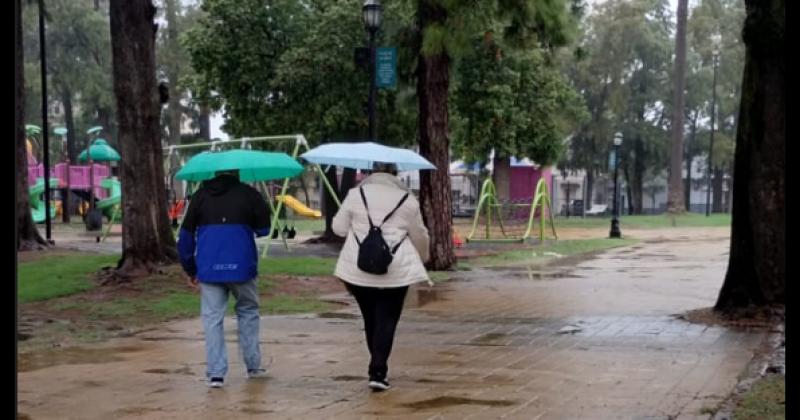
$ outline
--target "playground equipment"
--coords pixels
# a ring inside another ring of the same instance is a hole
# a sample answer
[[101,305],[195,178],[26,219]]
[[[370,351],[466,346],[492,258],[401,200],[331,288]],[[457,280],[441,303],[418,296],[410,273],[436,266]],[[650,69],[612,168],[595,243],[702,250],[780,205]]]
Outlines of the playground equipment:
[[[41,197],[44,192],[45,182],[44,178],[38,178],[35,184],[29,188],[29,195],[31,206],[31,210],[33,221],[36,223],[41,223],[45,222],[46,213],[44,200]],[[53,190],[58,187],[58,179],[50,178],[50,186]],[[51,218],[55,217],[56,213],[56,205],[52,202],[50,214]]]
[[[553,219],[552,210],[547,182],[543,178],[538,181],[534,195],[530,203],[514,202],[501,203],[497,198],[496,189],[491,179],[487,179],[482,186],[479,201],[472,228],[467,238],[467,242],[526,242],[531,236],[537,213],[540,220],[538,237],[540,242],[545,240],[545,231],[546,217],[550,221],[553,237],[557,239],[556,231]],[[479,224],[483,226],[484,236],[480,237],[476,236]]]
[[105,179],[100,184],[109,191],[109,197],[96,202],[96,209],[102,212],[109,220],[107,227],[100,241],[104,242],[108,235],[110,230],[118,216],[120,216],[121,206],[121,199],[122,193],[120,181],[114,177]]
[[[310,150],[306,138],[301,134],[294,135],[284,135],[253,137],[180,145],[174,145],[163,148],[164,152],[165,175],[167,174],[167,189],[172,192],[172,182],[174,175],[177,171],[173,167],[173,160],[180,161],[181,165],[185,164],[185,157],[179,157],[178,153],[183,150],[202,149],[209,149],[213,151],[232,146],[244,149],[251,149],[254,144],[263,143],[277,144],[293,142],[293,147],[289,155],[296,160],[301,149]],[[254,182],[254,186],[265,196],[271,211],[272,217],[271,226],[273,234],[267,237],[261,257],[265,257],[268,253],[272,240],[280,236],[285,249],[289,249],[287,239],[291,239],[292,235],[285,220],[281,220],[281,215],[285,213],[285,206],[289,207],[289,200],[276,198],[280,196],[286,197],[290,178],[284,178],[280,184],[268,183],[275,188],[270,188],[267,182]],[[318,164],[313,164],[312,168],[320,174],[323,183],[336,202],[337,206],[341,205],[335,190],[328,182],[323,170]],[[191,193],[199,187],[199,183],[186,182],[187,200]],[[178,200],[174,199],[171,208],[172,216],[178,216]],[[310,212],[315,215],[314,210],[303,206],[305,209],[298,207],[297,214]],[[182,219],[185,214],[185,210],[180,216],[178,227],[182,224]],[[174,226],[177,217],[172,219]],[[184,205],[181,211],[189,207]],[[270,191],[275,189],[277,193]]]
[[312,209],[306,206],[294,197],[286,195],[277,195],[276,198],[277,200],[282,202],[288,207],[296,214],[304,217],[313,218],[321,218],[322,216],[321,211]]

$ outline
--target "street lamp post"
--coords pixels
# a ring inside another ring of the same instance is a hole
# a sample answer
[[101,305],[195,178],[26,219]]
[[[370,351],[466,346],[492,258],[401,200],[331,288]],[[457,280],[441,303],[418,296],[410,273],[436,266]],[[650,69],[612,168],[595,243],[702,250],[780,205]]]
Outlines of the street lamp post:
[[707,168],[708,166],[707,179],[706,216],[710,216],[711,200],[711,180],[713,169],[713,154],[715,127],[716,109],[716,93],[717,73],[719,53],[719,43],[721,38],[719,34],[715,34],[712,38],[712,43],[714,44],[713,59],[712,99],[711,108],[710,133],[708,157]]
[[375,38],[382,22],[383,7],[378,0],[367,0],[363,3],[362,10],[362,18],[364,26],[369,34],[369,72],[370,82],[368,106],[368,120],[369,140],[375,141],[376,136],[376,112],[375,108],[376,94],[376,82],[375,77],[376,55]]
[[619,193],[618,182],[619,150],[623,140],[622,133],[617,132],[615,135],[613,141],[614,149],[613,147],[614,154],[613,158],[614,168],[614,183],[613,212],[610,233],[610,238],[621,238],[621,233],[619,225]]

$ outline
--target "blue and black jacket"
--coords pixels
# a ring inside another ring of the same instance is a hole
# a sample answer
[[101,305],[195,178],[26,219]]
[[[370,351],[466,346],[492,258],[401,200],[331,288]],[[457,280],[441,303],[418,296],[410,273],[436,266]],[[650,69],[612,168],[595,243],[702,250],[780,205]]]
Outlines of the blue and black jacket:
[[256,189],[242,183],[235,176],[223,175],[203,183],[192,198],[180,231],[178,241],[178,249],[181,263],[185,272],[191,276],[196,276],[199,282],[214,283],[231,283],[249,281],[257,276],[258,255],[254,236],[266,236],[270,230],[270,219],[267,204]]

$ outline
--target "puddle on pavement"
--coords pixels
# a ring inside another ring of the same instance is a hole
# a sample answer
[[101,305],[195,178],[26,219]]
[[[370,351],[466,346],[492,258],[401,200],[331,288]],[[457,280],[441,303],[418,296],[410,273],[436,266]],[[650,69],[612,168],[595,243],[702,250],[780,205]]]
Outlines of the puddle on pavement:
[[417,410],[432,409],[439,409],[459,405],[476,405],[490,407],[503,407],[515,405],[516,401],[500,400],[487,400],[458,397],[448,396],[442,396],[440,397],[403,404],[403,406]]
[[354,314],[350,313],[330,312],[318,313],[318,318],[335,319],[355,319],[359,317]]
[[71,364],[94,364],[115,362],[123,360],[120,354],[135,352],[144,350],[144,347],[130,346],[119,346],[121,347],[99,348],[88,348],[76,347],[61,349],[29,353],[19,355],[18,364],[18,371],[23,372],[27,372],[58,365]]
[[184,367],[177,369],[170,370],[166,369],[160,368],[147,369],[142,372],[144,373],[161,374],[175,374],[190,375],[194,375],[194,374],[189,366],[184,366]]
[[367,379],[366,378],[359,376],[346,375],[342,375],[340,376],[335,376],[331,378],[332,380],[337,381],[363,381],[361,380]]
[[311,336],[308,334],[304,334],[300,333],[302,334],[290,334],[289,337],[303,338]]
[[482,335],[471,341],[474,343],[488,343],[497,341],[506,337],[506,334],[500,333],[488,333],[483,335]]
[[240,412],[251,415],[266,414],[274,413],[274,410],[264,410],[252,408],[244,408],[239,410]]
[[417,383],[426,384],[431,384],[444,383],[444,381],[432,379],[425,378],[421,378],[414,381]]
[[16,419],[19,420],[29,420],[31,419],[30,416],[20,412],[19,411],[16,415]]
[[419,308],[423,307],[433,302],[442,301],[446,301],[444,295],[446,291],[434,289],[417,289],[416,292],[416,299],[407,299],[408,307]]

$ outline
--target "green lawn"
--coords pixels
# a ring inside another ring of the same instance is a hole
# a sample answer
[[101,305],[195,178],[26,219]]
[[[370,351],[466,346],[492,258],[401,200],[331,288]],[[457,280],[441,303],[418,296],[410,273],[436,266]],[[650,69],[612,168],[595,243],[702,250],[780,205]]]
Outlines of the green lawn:
[[[707,217],[703,214],[693,213],[687,213],[683,215],[673,217],[666,215],[625,215],[620,217],[620,222],[623,229],[626,227],[642,229],[652,229],[676,227],[723,227],[730,226],[732,217],[728,214],[713,214]],[[607,216],[599,217],[573,217],[567,218],[562,216],[555,219],[556,228],[562,227],[575,228],[606,228],[610,226],[611,217]]]
[[524,249],[508,251],[495,255],[472,259],[466,264],[477,266],[497,266],[517,264],[537,264],[549,261],[554,258],[570,256],[635,244],[638,241],[631,239],[606,239],[566,240],[548,242],[542,245],[534,245]]
[[735,409],[732,417],[737,420],[780,420],[785,419],[785,403],[786,399],[785,390],[785,375],[774,375],[759,380],[744,396]]
[[105,266],[115,265],[120,257],[116,255],[87,255],[83,256],[54,256],[43,258],[37,261],[23,262],[18,265],[18,298],[20,303],[30,302],[49,299],[81,292],[93,288],[94,284],[89,278],[89,274],[97,271]]
[[312,257],[282,257],[280,258],[271,258],[261,259],[259,263],[259,273],[263,275],[274,275],[278,274],[287,275],[310,276],[325,276],[333,274],[336,262],[336,258]]

